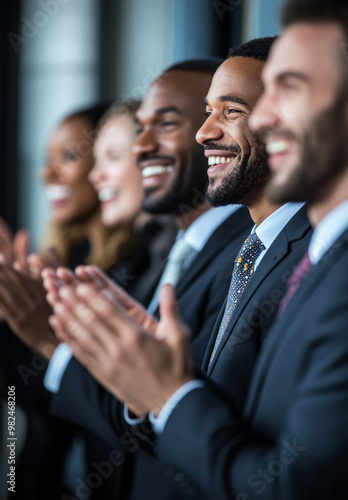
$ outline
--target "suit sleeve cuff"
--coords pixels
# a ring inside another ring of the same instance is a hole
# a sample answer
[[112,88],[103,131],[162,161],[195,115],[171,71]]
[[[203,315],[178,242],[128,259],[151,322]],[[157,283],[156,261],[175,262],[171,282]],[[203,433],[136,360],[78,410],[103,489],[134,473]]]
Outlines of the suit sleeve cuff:
[[47,390],[53,393],[57,393],[59,390],[61,382],[67,367],[72,357],[72,351],[70,347],[66,344],[62,343],[56,349],[48,365],[44,380],[44,385]]
[[153,413],[149,413],[149,419],[153,426],[155,433],[158,434],[162,433],[169,418],[174,409],[180,404],[180,402],[186,395],[194,390],[205,387],[204,381],[199,380],[194,380],[185,384],[176,391],[167,401],[161,410],[158,416],[156,418]]

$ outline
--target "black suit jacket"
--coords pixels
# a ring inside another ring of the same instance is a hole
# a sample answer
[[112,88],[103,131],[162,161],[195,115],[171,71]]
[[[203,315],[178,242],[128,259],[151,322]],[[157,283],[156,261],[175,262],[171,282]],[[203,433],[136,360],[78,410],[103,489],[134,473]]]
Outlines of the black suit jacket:
[[204,490],[205,498],[279,500],[336,500],[348,497],[348,333],[348,281],[346,271],[348,267],[348,232],[347,230],[313,269],[299,288],[282,316],[273,326],[263,346],[251,383],[243,418],[239,414],[232,399],[218,397],[209,387],[194,391],[183,400],[171,416],[159,443],[159,454],[163,460],[175,464]]
[[[287,280],[296,264],[302,256],[307,246],[310,233],[310,226],[304,209],[301,209],[291,220],[279,235],[263,259],[235,311],[234,316],[219,349],[209,374],[220,385],[234,398],[236,407],[243,408],[252,370],[261,344],[275,316],[280,299],[284,292]],[[195,489],[187,475],[172,467],[166,467],[163,475],[163,465],[148,455],[143,454],[137,464],[132,499],[157,499],[171,498],[176,500],[190,497]],[[104,433],[108,432],[111,440],[119,433],[133,444],[133,439],[138,440],[137,452],[142,455],[142,445],[147,442],[149,434],[140,429],[139,435],[135,437],[135,430],[128,431],[121,427],[115,416],[118,410],[112,398],[103,396],[103,391],[100,387],[94,394],[95,403],[90,405],[95,409],[95,421],[99,421],[98,428],[102,428]],[[75,361],[69,368],[74,376],[64,377],[61,396],[55,397],[59,412],[71,417],[71,408],[77,389],[81,384],[77,377],[78,365]],[[76,418],[84,420],[84,425],[92,425],[88,415],[83,409],[87,407],[85,402],[81,407],[80,415],[74,410]],[[219,324],[218,320],[203,366],[207,367]],[[68,391],[70,391],[69,411],[63,407],[67,400]],[[69,379],[78,383],[73,388]],[[107,423],[101,424],[106,416]],[[132,440],[126,433],[131,432]],[[220,313],[223,314],[224,305]],[[222,272],[227,273],[222,267]]]
[[280,233],[264,256],[237,305],[213,360],[209,367],[209,362],[224,311],[225,303],[217,320],[206,351],[202,367],[209,377],[231,393],[238,408],[243,410],[252,372],[262,344],[276,316],[279,304],[285,292],[289,277],[307,249],[312,231],[306,212],[306,207],[302,207],[292,218]]
[[[250,232],[253,224],[248,211],[244,208],[240,208],[230,216],[214,231],[201,252],[197,255],[176,287],[176,292],[182,317],[191,330],[192,336],[192,351],[196,362],[200,364],[215,321],[225,297],[230,283],[234,260],[243,242]],[[119,413],[122,422],[122,407],[116,403],[76,361],[72,359],[62,380],[61,390],[53,399],[52,410],[55,415],[71,420],[98,433],[102,437],[116,444],[116,435],[122,435],[121,441],[124,446],[132,450],[134,437],[132,432],[128,435],[127,426],[121,428],[103,423],[103,412],[108,406],[105,401],[98,409],[99,402],[105,397],[111,408],[107,410],[108,418]],[[139,450],[135,470],[134,465],[135,454],[131,452],[123,456],[126,477],[132,471],[132,480],[128,485],[135,484],[131,498],[147,498],[163,500],[167,483],[166,478],[157,477],[158,472],[153,459],[149,454]],[[142,445],[147,442],[146,436],[142,439]],[[163,487],[157,484],[163,479]],[[139,435],[143,435],[142,429]]]
[[183,320],[189,327],[191,331],[192,349],[192,355],[196,364],[200,366],[214,325],[222,304],[224,301],[230,284],[234,261],[241,246],[251,231],[253,223],[247,209],[240,208],[226,219],[213,233],[202,250],[195,258],[179,281],[175,289],[181,315]]

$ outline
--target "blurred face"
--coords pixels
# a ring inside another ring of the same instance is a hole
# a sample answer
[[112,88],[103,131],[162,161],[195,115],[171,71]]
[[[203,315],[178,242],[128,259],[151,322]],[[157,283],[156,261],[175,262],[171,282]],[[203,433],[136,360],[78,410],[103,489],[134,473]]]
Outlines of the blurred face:
[[197,199],[204,200],[205,189],[207,182],[206,170],[203,152],[195,140],[195,133],[201,125],[204,118],[204,108],[203,99],[209,87],[211,77],[209,73],[181,70],[174,70],[162,75],[150,88],[136,115],[137,125],[137,138],[134,149],[142,175],[145,190],[144,209],[153,213],[165,213],[178,215],[183,204],[190,207],[197,203]]
[[140,211],[143,195],[143,191],[141,174],[137,166],[132,148],[135,139],[133,118],[124,114],[112,118],[102,127],[96,139],[94,147],[95,164],[89,176],[91,182],[97,191],[101,205],[103,222],[107,225],[127,224],[133,221]]
[[87,119],[82,117],[75,117],[66,120],[55,129],[48,146],[47,159],[47,164],[43,171],[42,176],[45,184],[46,194],[51,204],[53,218],[56,222],[65,223],[80,221],[85,221],[97,211],[99,205],[97,195],[88,180],[88,175],[93,165],[94,160],[92,152],[92,145],[87,139],[86,131],[91,132],[91,125]]
[[320,198],[333,184],[347,163],[347,125],[345,116],[347,103],[339,97],[342,74],[339,49],[343,42],[343,35],[338,26],[332,23],[301,23],[290,26],[276,43],[264,72],[265,91],[255,109],[251,121],[252,126],[265,135],[272,178],[267,190],[270,197],[274,202],[295,201],[307,201],[312,202]]
[[263,144],[254,132],[250,130],[248,122],[252,110],[262,91],[261,80],[263,62],[250,58],[234,57],[226,60],[219,68],[213,78],[206,100],[206,110],[207,118],[195,137],[199,143],[203,145],[207,163],[209,182],[207,197],[210,203],[215,206],[237,203],[248,205],[252,203],[261,195],[269,175],[265,149]]

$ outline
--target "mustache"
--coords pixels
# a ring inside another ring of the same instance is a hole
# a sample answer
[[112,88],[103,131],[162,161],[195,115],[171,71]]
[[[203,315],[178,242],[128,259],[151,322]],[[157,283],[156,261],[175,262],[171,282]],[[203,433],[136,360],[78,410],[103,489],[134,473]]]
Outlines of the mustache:
[[279,136],[283,139],[293,140],[297,140],[298,139],[297,135],[293,132],[285,128],[279,127],[270,127],[262,130],[260,133],[262,141],[265,141],[271,137]]
[[211,151],[215,150],[231,152],[236,153],[239,155],[241,154],[241,148],[237,143],[231,144],[225,144],[211,143],[208,145],[204,146],[204,151]]
[[155,160],[162,160],[169,161],[173,163],[175,162],[175,158],[171,156],[167,155],[161,155],[149,154],[145,153],[141,155],[138,160],[138,163],[141,163],[142,161]]

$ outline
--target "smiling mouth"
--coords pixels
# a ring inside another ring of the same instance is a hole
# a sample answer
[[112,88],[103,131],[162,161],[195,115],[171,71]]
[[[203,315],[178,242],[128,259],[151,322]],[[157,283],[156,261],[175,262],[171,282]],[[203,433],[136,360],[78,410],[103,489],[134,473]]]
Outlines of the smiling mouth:
[[106,202],[110,200],[115,198],[117,196],[117,192],[115,189],[109,188],[105,188],[101,190],[100,190],[98,194],[99,201],[102,202]]
[[160,175],[164,173],[172,172],[174,167],[170,166],[165,166],[157,165],[155,166],[148,166],[142,169],[141,174],[142,172],[142,178],[145,179],[156,175]]
[[211,166],[213,165],[220,164],[228,163],[235,158],[235,156],[231,157],[212,156],[209,156],[208,159],[208,165]]
[[62,202],[65,201],[70,198],[71,194],[71,188],[68,186],[64,185],[52,184],[53,185],[48,185],[45,189],[48,200],[52,203]]
[[291,145],[289,141],[285,140],[281,139],[283,140],[275,140],[271,141],[266,144],[266,150],[267,152],[270,156],[278,154],[282,154],[288,152],[290,149]]

